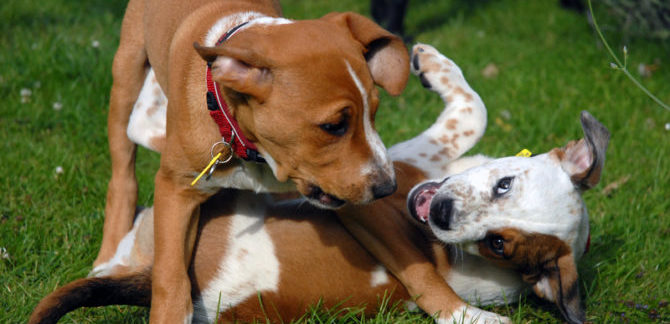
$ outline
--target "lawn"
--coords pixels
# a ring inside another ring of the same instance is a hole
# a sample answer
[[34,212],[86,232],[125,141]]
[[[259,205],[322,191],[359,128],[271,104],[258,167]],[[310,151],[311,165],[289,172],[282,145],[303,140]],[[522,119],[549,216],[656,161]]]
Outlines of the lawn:
[[[432,44],[459,64],[470,83],[488,106],[489,126],[483,140],[468,154],[511,155],[524,148],[541,153],[582,135],[577,114],[587,109],[613,132],[601,185],[584,195],[591,214],[591,250],[579,263],[581,290],[586,303],[587,319],[593,323],[616,322],[670,322],[670,269],[670,113],[652,101],[620,72],[610,68],[611,59],[582,15],[561,9],[555,1],[463,1],[411,0],[405,26],[416,41]],[[110,172],[106,135],[106,115],[111,83],[110,65],[118,40],[125,1],[3,0],[0,9],[0,245],[0,323],[25,322],[38,300],[62,284],[86,275],[100,245],[106,185]],[[670,103],[670,42],[626,37],[608,21],[604,6],[594,7],[607,39],[621,57],[623,44],[628,48],[628,68],[644,85],[666,103]],[[443,107],[439,97],[423,89],[415,78],[399,98],[383,97],[376,125],[387,146],[414,136],[430,124]],[[285,15],[291,18],[316,18],[328,12],[352,10],[368,15],[367,1],[290,1],[284,1]],[[63,323],[147,322],[148,312],[143,308],[114,307],[73,312]],[[563,321],[553,305],[530,297],[509,306],[494,309],[519,323]],[[140,149],[138,159],[141,204],[152,204],[153,174],[158,166],[158,155]],[[418,316],[386,311],[370,322],[416,322]],[[659,67],[650,77],[640,78],[637,72],[640,63]],[[333,315],[316,312],[305,315],[313,322],[330,322]],[[493,63],[499,74],[485,77],[482,71]],[[341,321],[360,321],[355,312]]]

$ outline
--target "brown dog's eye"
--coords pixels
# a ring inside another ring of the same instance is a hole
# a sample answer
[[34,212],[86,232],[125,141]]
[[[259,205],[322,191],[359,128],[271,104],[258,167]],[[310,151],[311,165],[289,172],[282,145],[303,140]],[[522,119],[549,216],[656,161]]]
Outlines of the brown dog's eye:
[[326,132],[332,135],[337,136],[341,136],[345,134],[347,132],[348,128],[348,118],[346,113],[341,115],[342,116],[340,120],[336,123],[326,123],[319,125],[320,128]]
[[492,235],[492,236],[487,237],[488,244],[491,251],[500,256],[504,256],[504,239],[500,236],[496,235]]

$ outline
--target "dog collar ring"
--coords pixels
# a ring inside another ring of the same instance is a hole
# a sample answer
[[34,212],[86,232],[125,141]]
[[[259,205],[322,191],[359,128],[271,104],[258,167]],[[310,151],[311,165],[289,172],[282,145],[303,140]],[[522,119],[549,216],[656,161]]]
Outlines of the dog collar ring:
[[[210,149],[210,153],[212,158],[208,164],[200,173],[191,183],[191,186],[194,186],[201,177],[207,172],[206,180],[210,179],[217,165],[221,164],[225,164],[231,160],[234,153],[232,146],[232,142],[234,138],[234,133],[232,133],[230,143],[223,140],[219,142],[214,143]],[[225,147],[214,156],[214,148],[220,144]],[[221,160],[223,150],[227,147],[228,148],[228,152],[225,158]]]
[[[205,178],[206,181],[209,181],[213,173],[217,166],[217,165],[224,164],[228,162],[232,159],[233,153],[232,145],[231,144],[234,137],[234,132],[231,136],[231,143],[223,141],[217,142],[213,144],[210,150],[210,153],[212,157],[213,164],[210,162],[209,170],[207,175]],[[215,147],[219,145],[219,144],[224,145],[224,148],[215,155],[214,156],[214,151]],[[228,152],[225,158],[221,159],[223,150],[227,149]]]
[[224,147],[218,152],[220,153],[225,152],[223,151],[227,149],[228,152],[223,159],[216,159],[216,165],[220,164],[224,164],[228,162],[233,158],[234,152],[232,146],[235,136],[235,132],[231,132],[231,138],[230,142],[227,142],[223,139],[220,141],[213,144],[210,150],[210,154],[213,160],[215,156],[215,148],[219,145],[223,145]]

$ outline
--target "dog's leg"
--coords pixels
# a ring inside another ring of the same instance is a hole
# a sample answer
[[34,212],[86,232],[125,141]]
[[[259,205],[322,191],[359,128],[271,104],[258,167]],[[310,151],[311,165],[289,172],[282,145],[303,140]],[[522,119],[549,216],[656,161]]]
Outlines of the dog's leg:
[[391,217],[400,214],[408,217],[405,202],[411,188],[425,177],[438,178],[447,172],[449,163],[471,148],[481,138],[486,126],[486,108],[477,94],[470,88],[458,67],[450,60],[428,45],[418,44],[413,49],[412,72],[420,77],[425,87],[440,94],[447,107],[430,128],[415,138],[392,147],[389,152],[393,160],[405,163],[395,163],[396,173],[404,175],[398,178],[398,190],[394,196],[358,209],[346,209],[341,215],[341,220],[357,239],[401,281],[411,296],[415,296],[417,305],[428,314],[436,316],[439,323],[488,323],[509,322],[507,318],[468,305],[452,289],[430,261],[429,257],[433,252],[425,240],[423,233],[413,233],[416,229],[401,216]]
[[476,92],[469,86],[460,69],[454,62],[441,54],[433,47],[423,44],[418,44],[413,47],[411,63],[412,72],[420,78],[424,87],[439,94],[447,105],[434,124],[424,132],[412,139],[395,145],[388,150],[393,161],[401,161],[417,167],[426,173],[427,177],[432,179],[443,177],[447,171],[449,163],[466,152],[476,144],[484,133],[487,121],[486,114],[486,107]]
[[142,30],[142,14],[144,5],[142,1],[130,1],[123,21],[121,35],[121,42],[114,59],[112,68],[113,78],[108,119],[108,136],[112,170],[112,175],[108,186],[102,244],[94,265],[92,274],[96,273],[96,268],[104,265],[114,254],[118,244],[131,228],[135,211],[137,198],[137,182],[135,176],[135,163],[136,145],[127,137],[127,127],[132,109],[142,87],[145,78],[147,57],[144,48],[144,40]]
[[[405,215],[405,200],[412,183],[399,183],[398,192],[393,196],[367,206],[361,207],[347,208],[338,214],[342,222],[347,228],[366,248],[373,255],[399,280],[415,300],[416,304],[425,312],[436,317],[438,323],[500,323],[508,323],[508,319],[493,313],[487,312],[465,303],[453,290],[442,276],[437,272],[436,267],[427,256],[433,253],[423,234],[401,217],[401,213]],[[396,163],[396,173],[407,175],[417,172],[414,168]]]
[[173,172],[165,171],[166,167],[162,164],[156,176],[155,186],[154,225],[154,265],[152,273],[152,292],[150,317],[151,323],[172,323],[179,322],[190,323],[193,310],[190,283],[187,273],[191,260],[193,246],[195,241],[199,216],[199,205],[211,195],[190,187],[187,183],[179,183]]

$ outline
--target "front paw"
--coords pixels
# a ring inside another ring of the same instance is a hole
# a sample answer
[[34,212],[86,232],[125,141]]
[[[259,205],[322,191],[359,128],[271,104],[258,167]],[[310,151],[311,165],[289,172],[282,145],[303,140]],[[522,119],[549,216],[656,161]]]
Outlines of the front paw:
[[512,323],[510,319],[504,316],[499,315],[495,313],[489,312],[470,305],[466,305],[451,313],[453,314],[443,317],[442,315],[435,323],[442,324],[505,324]]

